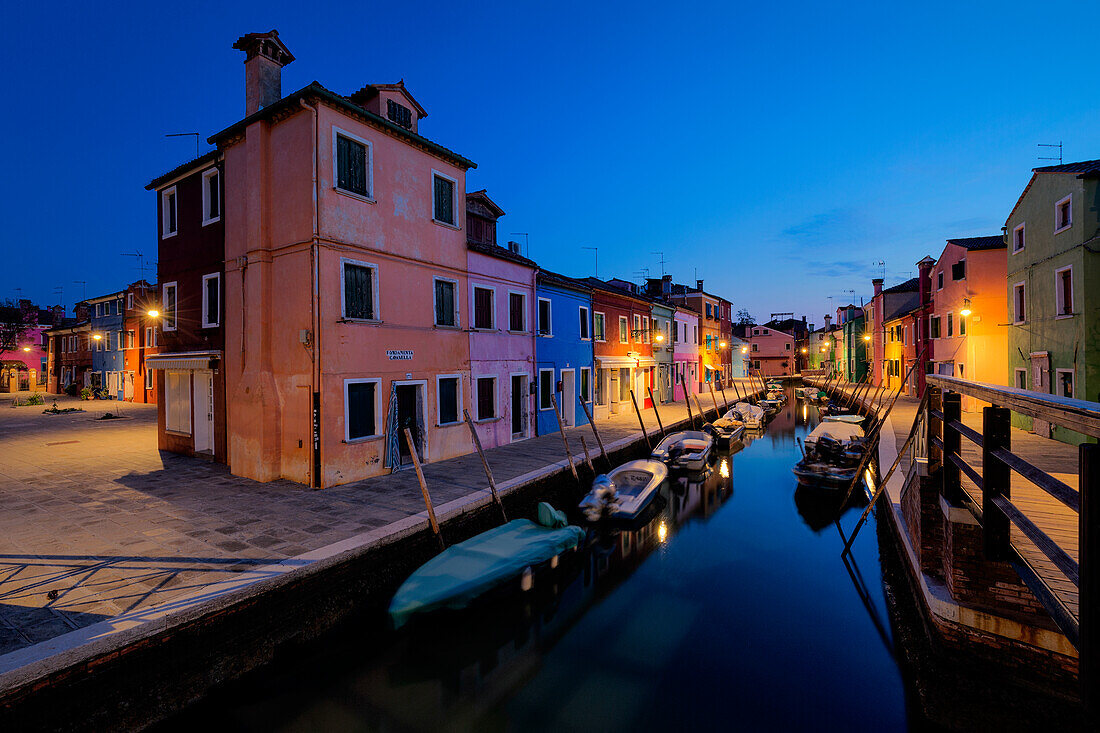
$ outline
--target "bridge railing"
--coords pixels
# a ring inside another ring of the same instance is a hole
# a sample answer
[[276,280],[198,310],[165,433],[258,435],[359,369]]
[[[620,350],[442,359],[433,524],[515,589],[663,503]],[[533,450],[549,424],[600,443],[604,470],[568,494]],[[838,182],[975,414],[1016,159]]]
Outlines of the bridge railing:
[[[938,375],[927,375],[930,395],[922,419],[926,435],[925,454],[930,472],[939,468],[942,498],[958,506],[966,507],[982,527],[982,537],[986,559],[1006,561],[1012,565],[1078,651],[1084,700],[1100,700],[1100,554],[1100,444],[1086,443],[1078,446],[1078,490],[1012,452],[1010,416],[1012,411],[1100,439],[1100,404]],[[1011,499],[1011,473],[1018,474],[1078,515],[1078,563]],[[1014,543],[1009,529],[1014,526],[1078,589],[1078,615],[1074,614]],[[962,423],[961,395],[967,395],[991,404],[983,409],[980,432]],[[961,441],[965,438],[981,450],[981,469],[971,466],[963,457]],[[961,475],[968,477],[981,493],[978,501],[962,490]]]

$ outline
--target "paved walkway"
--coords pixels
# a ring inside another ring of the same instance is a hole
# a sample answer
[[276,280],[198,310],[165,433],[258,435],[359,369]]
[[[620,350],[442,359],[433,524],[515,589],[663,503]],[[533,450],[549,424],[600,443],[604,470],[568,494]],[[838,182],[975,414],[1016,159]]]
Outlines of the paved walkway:
[[[44,416],[41,407],[0,408],[0,673],[17,667],[29,657],[15,651],[111,619],[128,618],[130,626],[151,618],[143,611],[183,607],[184,599],[211,598],[220,591],[280,575],[359,543],[383,541],[420,524],[424,506],[414,472],[405,471],[317,492],[288,481],[261,483],[233,476],[222,465],[157,451],[155,405],[84,402],[60,397],[59,407],[82,406],[89,412]],[[566,463],[561,437],[555,433],[487,451],[489,463],[501,489],[514,488],[530,478],[559,470]],[[479,457],[474,454],[424,466],[426,480],[437,508],[487,499],[489,491]],[[629,410],[596,424],[606,445],[637,440],[640,432],[634,410]],[[565,431],[576,459],[583,459],[579,439],[583,434],[594,456],[599,452],[589,425]],[[686,420],[688,412],[682,402],[659,406],[664,425]],[[648,430],[655,434],[657,423],[652,409],[642,412]],[[123,419],[97,420],[105,411],[121,412]],[[712,401],[709,394],[699,396],[705,408]]]

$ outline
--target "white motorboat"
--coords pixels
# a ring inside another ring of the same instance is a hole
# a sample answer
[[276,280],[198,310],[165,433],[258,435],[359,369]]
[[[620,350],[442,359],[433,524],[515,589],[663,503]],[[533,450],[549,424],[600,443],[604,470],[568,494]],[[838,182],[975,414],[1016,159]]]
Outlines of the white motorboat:
[[773,414],[777,413],[782,405],[781,401],[769,399],[764,399],[759,401],[759,406],[768,414]]
[[745,402],[738,402],[726,413],[725,417],[729,417],[733,419],[737,419],[744,423],[747,428],[754,429],[762,428],[765,422],[766,414],[764,408]]
[[714,438],[716,442],[723,446],[727,446],[740,440],[746,430],[746,425],[732,409],[723,416],[703,426],[703,430],[710,433]]
[[664,439],[652,452],[651,459],[665,463],[670,469],[690,470],[694,471],[704,469],[708,462],[714,443],[713,437],[702,431],[684,431],[671,434]]
[[820,422],[803,441],[808,449],[812,449],[819,438],[826,437],[837,441],[844,447],[849,446],[852,442],[863,438],[865,434],[861,426],[845,421]]
[[614,469],[610,473],[597,476],[590,491],[580,503],[579,507],[589,521],[597,521],[603,518],[625,520],[633,519],[649,505],[668,476],[668,467],[658,460],[641,459],[630,461]]
[[836,422],[847,423],[855,425],[860,425],[865,418],[860,415],[846,414],[844,415],[833,415],[823,416],[822,419],[825,422]]

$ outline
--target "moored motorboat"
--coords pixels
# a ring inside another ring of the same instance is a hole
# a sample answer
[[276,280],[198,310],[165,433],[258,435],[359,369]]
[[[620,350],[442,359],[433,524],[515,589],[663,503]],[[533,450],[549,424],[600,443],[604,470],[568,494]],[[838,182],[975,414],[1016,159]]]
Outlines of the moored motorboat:
[[702,431],[683,431],[668,435],[652,452],[651,458],[667,465],[670,469],[689,470],[695,471],[703,469],[708,463],[714,443],[712,436]]
[[597,476],[590,491],[580,503],[579,507],[590,522],[605,519],[629,520],[636,517],[649,505],[668,476],[668,468],[662,461],[642,459],[630,461],[615,468],[610,473]]
[[464,608],[481,595],[508,582],[520,579],[528,569],[552,561],[564,552],[575,549],[584,537],[584,529],[567,524],[565,515],[544,502],[538,505],[537,522],[525,519],[515,519],[448,548],[418,568],[400,587],[391,601],[389,612],[396,628],[402,626],[414,615],[445,608],[452,609]]
[[731,409],[723,416],[703,426],[703,431],[712,435],[719,446],[726,447],[741,440],[746,428],[745,423],[739,419],[738,414]]
[[864,438],[864,431],[859,425],[846,421],[823,421],[816,426],[804,440],[804,444],[809,448],[813,447],[820,438],[825,437],[833,439],[846,447],[854,441]]
[[759,401],[759,405],[769,416],[777,413],[782,405],[780,401],[769,399],[764,399]]
[[726,414],[726,416],[738,419],[745,424],[746,428],[751,429],[758,429],[763,427],[765,422],[766,416],[765,410],[761,407],[747,402],[737,402]]

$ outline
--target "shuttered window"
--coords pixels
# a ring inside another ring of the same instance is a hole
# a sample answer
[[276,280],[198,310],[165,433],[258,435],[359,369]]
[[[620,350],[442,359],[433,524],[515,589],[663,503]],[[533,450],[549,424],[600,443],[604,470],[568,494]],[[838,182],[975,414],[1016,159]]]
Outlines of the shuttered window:
[[593,338],[597,341],[605,341],[606,336],[605,331],[606,327],[605,322],[605,314],[597,312],[593,314]]
[[165,373],[165,429],[171,432],[190,435],[191,425],[190,382],[191,372],[170,370]]
[[433,178],[433,191],[434,195],[433,208],[433,218],[437,221],[449,224],[455,224],[454,207],[454,182],[436,174]]
[[546,336],[552,335],[551,316],[551,301],[546,299],[539,299],[538,304],[538,334]]
[[952,280],[956,281],[964,279],[966,276],[966,260],[960,260],[959,262],[955,263],[951,266]]
[[388,119],[405,128],[411,128],[412,124],[411,113],[410,109],[392,100],[387,100],[387,115]]
[[366,197],[370,197],[368,182],[368,147],[363,143],[338,134],[336,140],[337,174],[337,187],[345,191]]
[[493,308],[494,294],[492,289],[475,287],[474,290],[474,328],[479,329],[491,329],[494,327]]
[[484,377],[476,379],[477,397],[477,404],[478,420],[492,419],[496,417],[495,410],[495,387],[496,379],[492,377]]
[[456,285],[453,281],[435,280],[435,324],[443,326],[457,326],[457,313],[455,295]]
[[586,307],[579,307],[579,328],[580,338],[585,340],[589,339],[589,309]]
[[525,299],[524,294],[518,293],[509,293],[509,330],[516,332],[522,332],[526,330],[525,318],[526,314]]
[[438,395],[439,404],[438,417],[440,426],[459,422],[459,382],[457,376],[438,379],[439,397]]
[[374,268],[345,262],[343,266],[344,296],[344,317],[351,319],[363,319],[372,320],[376,318],[374,307]]
[[346,382],[347,439],[352,440],[377,435],[376,416],[376,394],[377,382]]

